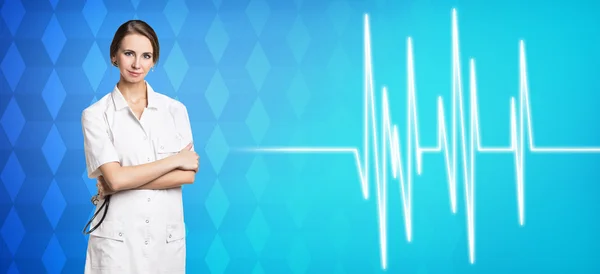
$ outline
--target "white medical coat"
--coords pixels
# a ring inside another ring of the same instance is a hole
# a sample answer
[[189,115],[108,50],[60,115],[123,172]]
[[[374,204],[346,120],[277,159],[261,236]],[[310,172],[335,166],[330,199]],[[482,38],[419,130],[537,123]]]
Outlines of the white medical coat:
[[[85,265],[85,274],[112,273],[185,273],[186,255],[185,228],[181,187],[165,190],[127,190],[112,195],[106,217],[100,226],[90,234],[87,250]],[[138,165],[158,160],[177,153],[193,139],[186,107],[181,103],[165,95],[155,92],[147,82],[147,106],[139,121],[134,115],[123,96],[116,86],[114,90],[84,110],[82,114],[82,123],[87,170],[89,178],[96,178],[101,174],[98,167],[109,162],[118,161],[123,166]],[[91,225],[92,228],[98,223],[104,213],[100,212]],[[97,206],[96,211],[103,202],[101,199]]]

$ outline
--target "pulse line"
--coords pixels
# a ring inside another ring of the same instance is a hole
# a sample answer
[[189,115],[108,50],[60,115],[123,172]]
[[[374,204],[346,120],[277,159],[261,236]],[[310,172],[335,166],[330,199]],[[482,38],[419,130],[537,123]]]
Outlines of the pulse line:
[[[413,147],[416,159],[416,168],[419,176],[422,170],[422,158],[424,153],[443,153],[447,175],[452,213],[456,214],[457,148],[457,114],[459,115],[462,162],[464,181],[470,264],[475,262],[475,228],[474,224],[475,210],[475,152],[486,153],[514,153],[519,223],[522,227],[525,223],[524,196],[524,158],[525,144],[531,153],[600,153],[600,147],[535,147],[531,118],[531,112],[524,40],[519,40],[519,98],[518,107],[515,97],[510,97],[510,145],[497,147],[483,146],[481,142],[478,109],[475,61],[472,57],[469,61],[469,93],[471,104],[469,122],[470,129],[468,133],[471,141],[467,144],[463,96],[463,88],[459,50],[458,27],[456,9],[452,9],[452,97],[451,144],[448,140],[448,128],[444,111],[444,104],[440,95],[437,99],[437,145],[429,147],[420,145],[417,113],[413,45],[410,36],[407,40],[407,94],[408,98],[407,117],[408,118],[406,148],[408,155],[405,164],[402,159],[398,126],[391,121],[387,87],[382,87],[382,135],[380,140],[376,126],[376,120],[369,15],[364,14],[364,128],[362,156],[358,147],[281,147],[253,148],[252,151],[283,153],[316,153],[331,154],[335,153],[350,154],[354,157],[359,175],[364,198],[369,200],[370,140],[372,142],[374,157],[376,195],[380,238],[381,264],[383,269],[387,269],[387,216],[388,156],[390,156],[393,178],[398,180],[400,186],[407,241],[412,242],[412,197]],[[527,143],[525,143],[525,121],[527,125]],[[382,146],[379,151],[379,140]]]

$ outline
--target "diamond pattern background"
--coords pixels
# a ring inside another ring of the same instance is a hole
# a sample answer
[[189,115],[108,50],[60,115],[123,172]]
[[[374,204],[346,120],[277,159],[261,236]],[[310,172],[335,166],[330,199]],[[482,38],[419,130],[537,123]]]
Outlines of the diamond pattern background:
[[[31,1],[3,0],[0,9],[0,273],[82,273],[88,239],[80,232],[94,210],[88,199],[95,193],[95,182],[86,177],[80,119],[82,110],[112,90],[120,75],[109,63],[109,46],[115,30],[128,19],[143,19],[155,28],[161,42],[161,59],[147,79],[157,91],[182,101],[188,108],[197,152],[201,155],[201,169],[194,184],[184,188],[188,250],[188,273],[378,273],[381,269],[375,187],[371,185],[371,199],[363,201],[355,159],[350,155],[256,154],[238,149],[260,146],[362,146],[363,92],[363,13],[373,14],[371,31],[377,88],[389,84],[391,100],[402,106],[405,102],[405,36],[414,36],[422,132],[423,143],[435,143],[435,101],[440,94],[449,101],[450,11],[454,4],[428,1],[260,0],[236,1],[91,0],[85,1],[43,0]],[[397,182],[388,186],[388,237],[389,273],[569,273],[598,271],[598,185],[571,182],[568,189],[562,181],[597,181],[599,174],[580,175],[576,180],[560,170],[587,172],[580,158],[557,159],[555,169],[538,159],[528,160],[527,198],[532,224],[523,230],[516,229],[514,194],[513,173],[497,173],[515,168],[503,158],[480,166],[484,184],[478,185],[477,266],[468,265],[466,222],[461,203],[458,215],[449,214],[446,178],[440,157],[428,159],[425,173],[413,190],[413,243],[407,244]],[[482,56],[487,92],[481,96],[486,111],[503,115],[481,114],[486,123],[502,125],[485,129],[484,139],[505,144],[506,108],[494,100],[505,100],[516,86],[516,39],[529,36],[538,52],[530,66],[536,87],[545,89],[544,96],[569,90],[586,90],[598,83],[597,76],[577,80],[592,82],[571,88],[568,81],[546,84],[539,79],[560,79],[567,69],[548,68],[544,61],[547,44],[572,49],[572,45],[549,42],[543,22],[553,22],[564,16],[527,15],[518,1],[490,1],[492,8],[462,0],[459,6],[467,14],[461,25],[468,54]],[[585,29],[598,29],[598,3],[563,4],[577,10],[577,19],[564,19],[567,26],[585,22]],[[561,133],[539,127],[545,142],[576,140],[597,144],[598,133]],[[555,120],[582,120],[584,110],[597,110],[593,100],[560,99],[578,106],[579,113],[563,115]],[[497,6],[516,8],[502,17],[489,12]],[[552,34],[571,37],[572,31],[552,27]],[[536,112],[543,126],[558,122]],[[591,39],[580,46],[598,49],[600,41]],[[532,96],[553,110],[554,100]],[[576,60],[598,60],[595,50]],[[400,107],[393,114],[403,122],[405,109]],[[577,219],[564,229],[558,220]],[[592,117],[583,122],[598,125],[600,118]],[[509,22],[505,30],[498,30],[498,22]],[[587,74],[598,69],[579,65]],[[600,98],[595,89],[584,97]],[[514,18],[528,18],[531,27]],[[406,127],[400,122],[401,139]]]

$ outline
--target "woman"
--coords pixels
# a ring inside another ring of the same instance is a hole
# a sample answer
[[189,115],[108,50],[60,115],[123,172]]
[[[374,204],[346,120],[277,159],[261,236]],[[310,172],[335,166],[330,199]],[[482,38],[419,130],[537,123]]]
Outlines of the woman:
[[99,202],[95,217],[89,224],[93,228],[90,232],[84,273],[185,273],[186,252],[185,231],[181,186],[193,183],[199,166],[198,156],[194,151],[192,143],[192,133],[186,107],[181,103],[155,91],[145,80],[145,76],[157,63],[159,56],[159,42],[154,30],[142,20],[131,20],[120,26],[114,36],[110,49],[111,63],[120,70],[120,78],[113,91],[82,111],[82,123],[86,163],[89,178],[98,178]]

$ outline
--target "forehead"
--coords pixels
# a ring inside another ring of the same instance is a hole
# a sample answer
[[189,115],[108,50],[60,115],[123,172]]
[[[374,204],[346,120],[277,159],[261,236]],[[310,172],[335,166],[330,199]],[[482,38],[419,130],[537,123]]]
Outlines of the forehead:
[[148,38],[142,35],[138,34],[128,34],[122,39],[121,44],[121,49],[126,50],[131,50],[141,52],[152,52],[153,50],[152,44]]

